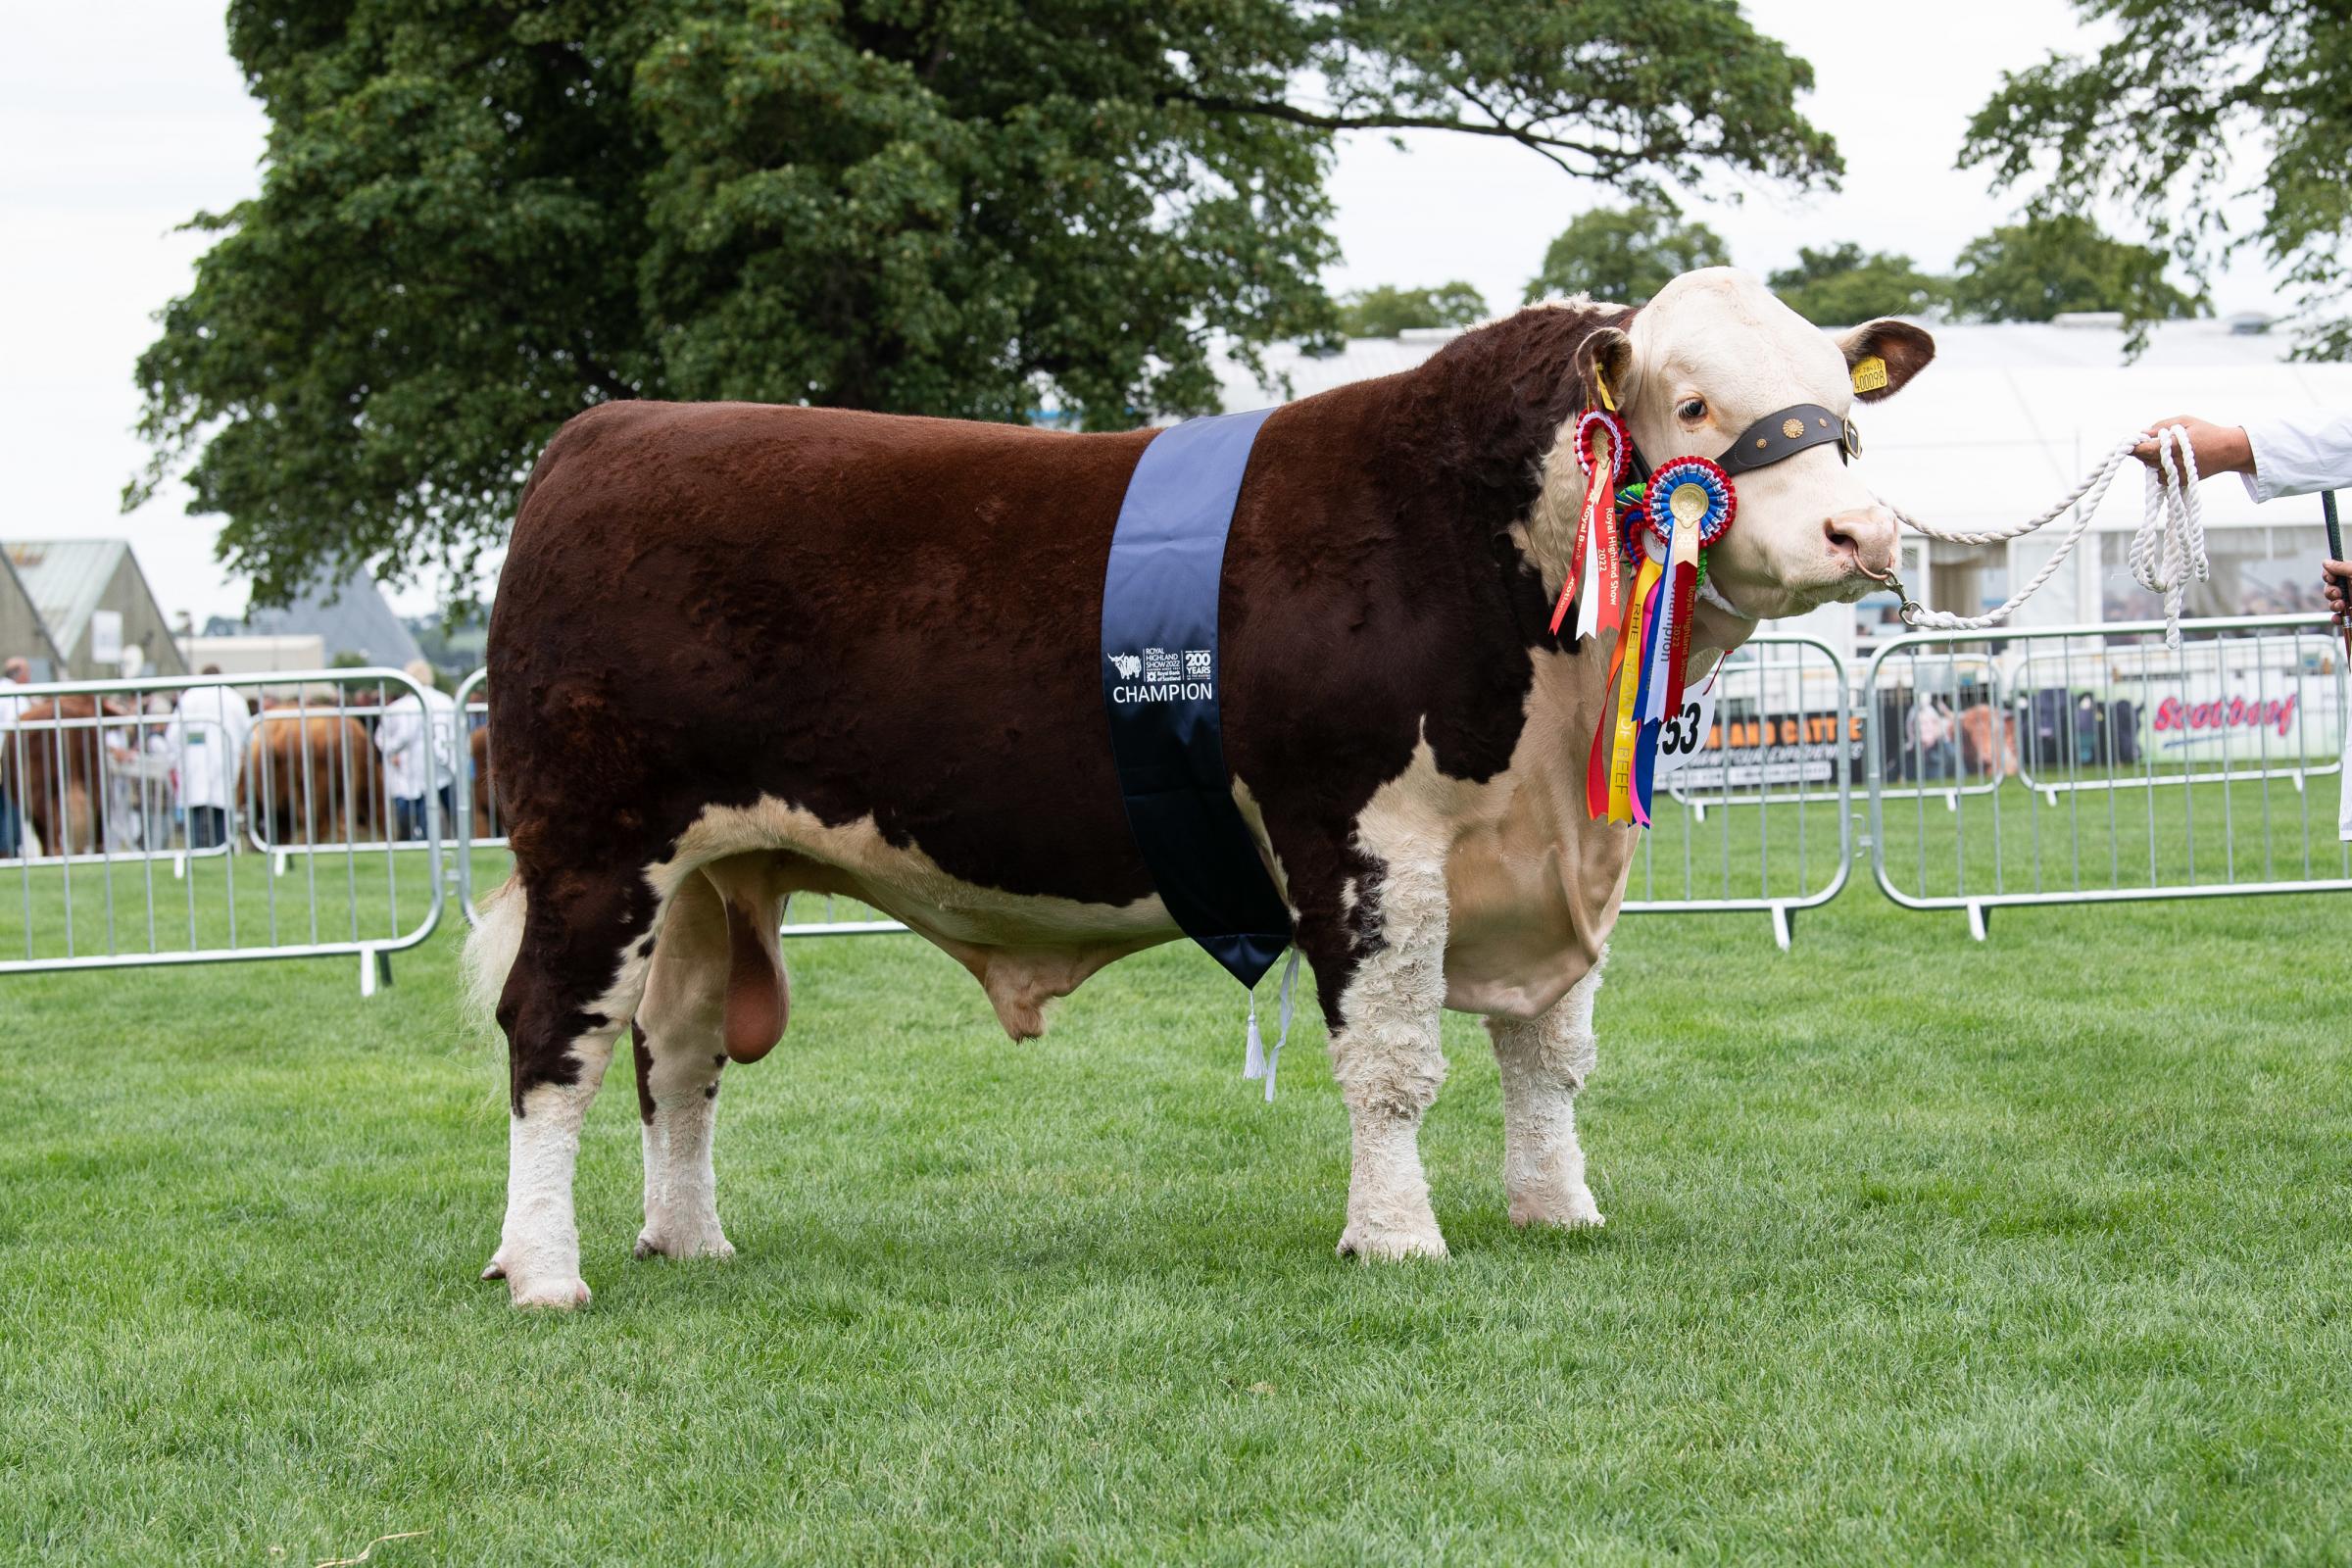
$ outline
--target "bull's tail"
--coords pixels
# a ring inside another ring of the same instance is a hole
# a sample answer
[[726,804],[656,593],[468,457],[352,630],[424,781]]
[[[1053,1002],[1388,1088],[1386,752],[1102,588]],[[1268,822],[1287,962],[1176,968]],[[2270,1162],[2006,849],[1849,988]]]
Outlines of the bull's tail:
[[519,876],[511,876],[482,899],[479,919],[468,936],[464,953],[466,1001],[476,1028],[493,1029],[495,1009],[520,947],[526,916],[526,900]]

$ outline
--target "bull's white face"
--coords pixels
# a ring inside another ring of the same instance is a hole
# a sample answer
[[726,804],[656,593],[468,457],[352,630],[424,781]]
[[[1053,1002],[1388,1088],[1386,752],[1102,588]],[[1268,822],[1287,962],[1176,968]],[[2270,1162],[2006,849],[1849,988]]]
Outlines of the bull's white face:
[[[1891,394],[1934,357],[1929,334],[1899,321],[1873,321],[1835,338],[1807,322],[1751,276],[1732,269],[1708,269],[1679,276],[1635,315],[1627,332],[1599,350],[1639,449],[1654,466],[1682,455],[1718,459],[1755,420],[1791,405],[1814,403],[1842,416],[1856,400],[1850,365],[1872,355],[1886,361],[1888,384],[1863,396],[1867,402]],[[1890,571],[1896,556],[1896,519],[1867,489],[1865,460],[1844,464],[1838,445],[1821,445],[1735,477],[1737,511],[1731,531],[1708,553],[1708,580],[1740,613],[1759,618],[1795,615],[1832,600],[1851,602],[1882,585],[1870,574]]]

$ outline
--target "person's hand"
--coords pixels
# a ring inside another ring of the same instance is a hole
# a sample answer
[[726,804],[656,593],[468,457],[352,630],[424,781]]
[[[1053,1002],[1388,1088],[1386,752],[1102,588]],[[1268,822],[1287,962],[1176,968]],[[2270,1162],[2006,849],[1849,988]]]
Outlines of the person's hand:
[[2329,560],[2324,564],[2324,589],[2330,611],[2339,626],[2352,626],[2352,562]]
[[[2242,427],[2220,425],[2196,416],[2182,415],[2158,420],[2146,427],[2152,433],[2177,424],[2184,427],[2200,478],[2226,472],[2253,473],[2254,460],[2250,440]],[[2160,467],[2155,439],[2140,442],[2133,450],[2133,456],[2152,468]]]

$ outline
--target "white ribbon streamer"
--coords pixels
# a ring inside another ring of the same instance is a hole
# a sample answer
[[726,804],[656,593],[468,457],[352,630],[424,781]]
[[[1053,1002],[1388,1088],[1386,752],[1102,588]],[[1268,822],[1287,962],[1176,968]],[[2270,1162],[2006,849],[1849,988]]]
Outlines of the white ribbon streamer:
[[1244,1079],[1264,1081],[1266,1102],[1275,1099],[1275,1081],[1280,1055],[1293,1020],[1295,983],[1299,969],[1300,954],[1294,945],[1285,969],[1279,990],[1278,1038],[1271,1051],[1266,1050],[1256,1022],[1253,988],[1250,996]]

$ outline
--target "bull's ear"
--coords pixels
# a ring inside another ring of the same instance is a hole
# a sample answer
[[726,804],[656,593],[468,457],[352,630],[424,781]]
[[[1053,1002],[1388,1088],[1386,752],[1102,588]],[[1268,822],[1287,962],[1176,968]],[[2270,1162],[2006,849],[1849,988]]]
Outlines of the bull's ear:
[[1935,345],[1931,334],[1918,327],[1896,319],[1879,318],[1857,326],[1837,339],[1848,366],[1857,399],[1876,403],[1899,390],[1935,358]]
[[1614,404],[1621,410],[1629,400],[1633,352],[1630,337],[1620,328],[1603,326],[1592,329],[1578,350],[1577,364],[1588,401],[1595,406],[1601,403],[1601,388],[1605,386]]

